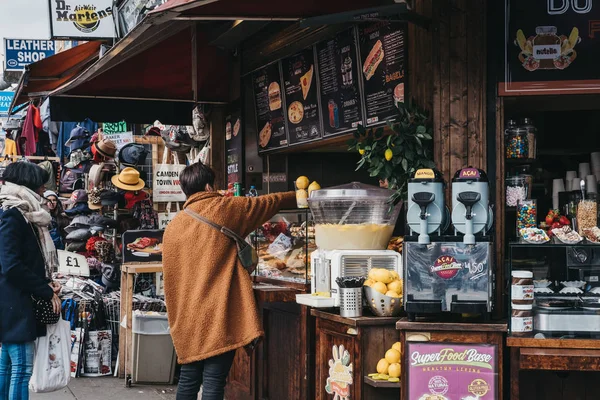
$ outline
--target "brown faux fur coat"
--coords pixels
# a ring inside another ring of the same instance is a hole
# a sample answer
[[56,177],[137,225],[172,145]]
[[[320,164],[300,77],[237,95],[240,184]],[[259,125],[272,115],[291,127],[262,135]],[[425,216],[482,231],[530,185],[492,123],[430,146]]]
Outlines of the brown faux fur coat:
[[[169,224],[165,232],[163,242],[163,257],[164,287],[171,334],[180,363],[186,364],[205,359],[245,346],[264,334],[260,322],[253,291],[251,278],[238,261],[236,245],[233,241],[215,229],[198,221],[182,211]],[[216,223],[227,227],[243,237],[247,236],[282,209],[296,208],[295,192],[253,197],[224,197],[215,192],[200,192],[191,196],[184,206]]]

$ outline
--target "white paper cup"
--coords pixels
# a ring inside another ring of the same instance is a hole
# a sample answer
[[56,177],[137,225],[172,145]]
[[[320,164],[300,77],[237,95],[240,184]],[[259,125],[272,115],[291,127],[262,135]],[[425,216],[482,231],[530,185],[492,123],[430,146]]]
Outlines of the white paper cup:
[[552,199],[553,201],[553,209],[555,210],[559,208],[559,199],[558,195],[553,195]]
[[590,175],[591,171],[590,164],[588,163],[580,163],[579,166],[579,172],[578,177],[582,179],[585,179],[586,176]]
[[567,171],[565,180],[567,184],[567,186],[570,186],[570,182],[575,178],[577,177],[577,171]]
[[578,178],[574,178],[571,182],[571,191],[578,190],[580,190],[581,189],[580,184],[581,179]]
[[597,193],[598,188],[597,185],[597,179],[595,175],[587,175],[585,181],[586,179],[586,191],[589,193]]
[[563,179],[559,178],[560,179],[554,179],[553,182],[553,196],[558,196],[558,193],[564,191],[565,191],[565,187]]
[[595,153],[591,153],[590,157],[592,168],[592,169],[596,169],[600,168],[600,152],[593,152]]

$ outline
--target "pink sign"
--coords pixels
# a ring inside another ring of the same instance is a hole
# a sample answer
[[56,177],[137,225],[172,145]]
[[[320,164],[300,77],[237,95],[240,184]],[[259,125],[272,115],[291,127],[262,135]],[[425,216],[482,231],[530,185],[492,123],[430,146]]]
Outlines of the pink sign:
[[497,376],[496,368],[497,346],[493,345],[442,343],[419,343],[409,342],[406,346],[406,351],[408,374],[408,400],[495,400]]

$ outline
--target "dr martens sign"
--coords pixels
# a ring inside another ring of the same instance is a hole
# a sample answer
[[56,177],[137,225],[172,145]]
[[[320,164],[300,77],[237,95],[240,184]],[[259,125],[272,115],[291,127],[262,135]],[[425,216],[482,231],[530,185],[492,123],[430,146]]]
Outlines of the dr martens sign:
[[112,0],[50,0],[51,30],[52,39],[75,39],[73,40],[110,39],[116,37],[115,27],[113,15],[113,4]]

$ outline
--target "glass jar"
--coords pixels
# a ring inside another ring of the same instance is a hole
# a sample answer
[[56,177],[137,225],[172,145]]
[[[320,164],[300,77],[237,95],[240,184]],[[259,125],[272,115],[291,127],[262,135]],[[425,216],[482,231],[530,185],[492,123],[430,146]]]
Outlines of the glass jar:
[[533,332],[533,304],[525,304],[521,305],[512,303],[511,306],[511,332],[512,336],[520,337],[524,337],[531,336]]
[[597,204],[596,200],[586,199],[580,201],[577,207],[577,221],[579,233],[582,234],[585,229],[589,229],[593,228],[597,226],[598,210]]
[[531,118],[524,118],[521,128],[525,129],[527,133],[528,151],[528,157],[526,158],[532,159],[536,159],[536,136],[537,130],[533,124]]
[[522,176],[515,176],[506,178],[506,205],[509,207],[516,207],[518,202],[524,200],[528,199],[529,192],[527,184],[525,180]]
[[518,127],[511,127],[506,130],[506,145],[505,143],[506,157],[508,159],[527,159],[529,151],[529,147],[527,137],[527,132],[525,129]]
[[530,200],[517,201],[516,225],[517,229],[517,236],[520,236],[520,230],[524,228],[535,228],[537,225],[537,200],[531,198]]
[[513,304],[524,305],[532,305],[534,298],[534,290],[533,273],[530,271],[523,271],[520,270],[511,272],[511,301]]
[[536,35],[533,39],[533,57],[539,61],[539,69],[556,69],[554,62],[554,60],[559,58],[562,52],[561,47],[561,40],[557,33],[557,26],[538,26],[536,29]]
[[531,170],[530,165],[523,165],[514,169],[514,174],[519,177],[523,178],[524,181],[527,188],[527,195],[531,197],[533,190],[533,186],[534,178],[530,171]]

